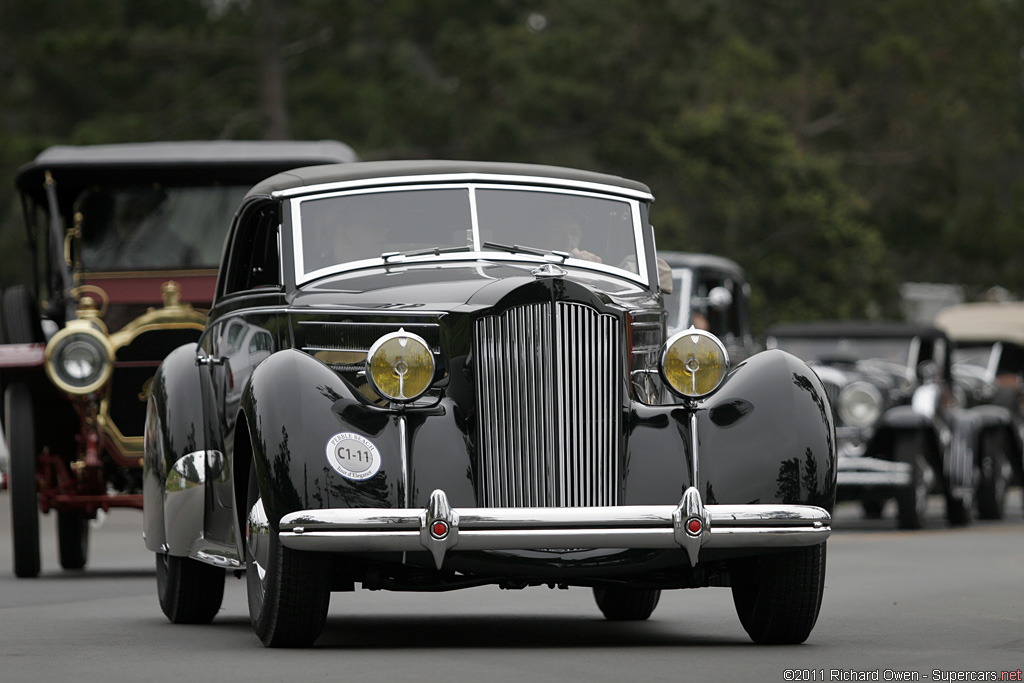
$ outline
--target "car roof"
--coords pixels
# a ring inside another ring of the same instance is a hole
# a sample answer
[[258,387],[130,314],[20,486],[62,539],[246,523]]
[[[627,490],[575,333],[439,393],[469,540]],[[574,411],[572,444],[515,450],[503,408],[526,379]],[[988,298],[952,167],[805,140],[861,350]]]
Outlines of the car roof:
[[900,322],[853,320],[841,321],[818,321],[776,324],[768,329],[767,336],[772,337],[807,338],[832,338],[836,337],[855,338],[907,338],[918,337],[933,339],[945,337],[944,331],[933,326]]
[[173,141],[71,146],[61,145],[48,148],[18,170],[15,182],[19,190],[39,200],[45,196],[43,185],[46,173],[50,172],[56,181],[59,192],[72,191],[76,193],[83,187],[108,183],[129,184],[135,179],[141,182],[164,182],[170,184],[202,184],[211,183],[252,185],[269,175],[289,168],[319,164],[357,161],[358,157],[351,147],[339,141],[222,141]]
[[264,180],[252,188],[249,196],[279,194],[288,195],[314,191],[318,186],[345,183],[350,183],[364,186],[402,182],[421,177],[426,181],[498,181],[543,179],[547,182],[566,181],[566,185],[576,186],[589,184],[606,191],[614,191],[649,201],[653,199],[650,189],[643,183],[613,175],[555,166],[504,162],[438,160],[397,160],[361,162],[353,164],[329,165],[295,169],[280,173]]
[[666,261],[672,268],[708,269],[729,272],[739,279],[745,279],[744,271],[741,266],[733,260],[723,257],[709,254],[658,250],[658,256]]
[[1005,303],[972,303],[953,306],[940,310],[935,319],[936,326],[944,330],[952,340],[963,342],[986,342],[1005,341],[1024,345],[1024,303],[1015,302]]

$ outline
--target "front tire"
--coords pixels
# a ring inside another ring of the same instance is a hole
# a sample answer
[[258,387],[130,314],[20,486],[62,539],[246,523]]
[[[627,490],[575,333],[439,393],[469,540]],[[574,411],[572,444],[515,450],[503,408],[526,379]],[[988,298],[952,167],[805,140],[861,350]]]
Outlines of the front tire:
[[610,586],[595,586],[593,592],[596,604],[607,619],[613,621],[640,621],[648,619],[658,604],[662,590],[654,589],[646,589]]
[[749,559],[736,563],[732,575],[732,590],[734,602],[741,624],[754,642],[760,644],[796,644],[804,642],[810,634],[818,616],[823,596],[826,559],[826,544],[822,544]]
[[978,515],[981,519],[992,520],[1003,519],[1005,510],[1005,499],[1012,473],[1012,469],[1008,456],[1010,446],[1007,433],[1001,430],[989,430],[982,435],[981,449],[978,472],[978,481],[976,491],[976,500]]
[[177,624],[208,624],[214,619],[222,604],[225,581],[225,570],[187,557],[173,556],[166,553],[156,553],[157,590],[161,609],[170,621]]
[[330,592],[325,562],[317,554],[292,550],[280,544],[277,531],[269,524],[260,495],[254,463],[250,468],[246,509],[246,577],[249,612],[254,631],[266,647],[307,647],[313,645],[325,626],[330,598]]
[[89,519],[83,513],[76,511],[58,511],[57,516],[58,546],[59,561],[64,570],[79,570],[84,568],[87,562],[89,538]]
[[911,468],[911,484],[899,491],[896,497],[898,509],[898,526],[902,529],[921,529],[925,524],[928,496],[931,486],[931,468],[924,455],[920,434],[907,434],[897,436],[893,451],[895,461],[909,464]]
[[16,576],[22,578],[37,577],[40,571],[39,512],[37,472],[37,455],[35,434],[34,411],[31,393],[27,384],[19,382],[8,386],[5,392],[5,427],[9,460],[8,464],[13,552],[13,568]]

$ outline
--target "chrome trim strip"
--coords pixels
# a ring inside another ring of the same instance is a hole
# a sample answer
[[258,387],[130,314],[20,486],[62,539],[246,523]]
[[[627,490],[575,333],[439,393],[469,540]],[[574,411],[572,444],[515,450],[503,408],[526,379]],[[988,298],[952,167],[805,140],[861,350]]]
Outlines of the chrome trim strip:
[[271,198],[281,199],[319,193],[332,189],[340,190],[424,183],[432,184],[439,183],[463,184],[468,183],[511,183],[544,187],[556,186],[561,188],[578,189],[610,194],[646,201],[653,201],[653,195],[620,186],[547,176],[527,176],[466,172],[366,178],[279,190],[272,193]]
[[[632,548],[685,548],[695,566],[701,547],[720,548],[799,547],[823,543],[831,533],[831,515],[821,507],[800,505],[703,505],[697,488],[689,487],[678,505],[577,507],[571,508],[451,508],[443,491],[433,491],[428,509],[387,509],[371,508],[304,510],[285,515],[280,522],[280,541],[284,546],[301,550],[335,552],[405,551],[430,550],[439,569],[449,550],[539,549],[557,547]],[[433,522],[443,519],[449,530],[442,539],[430,534]],[[696,533],[686,525],[694,519],[702,522]]]

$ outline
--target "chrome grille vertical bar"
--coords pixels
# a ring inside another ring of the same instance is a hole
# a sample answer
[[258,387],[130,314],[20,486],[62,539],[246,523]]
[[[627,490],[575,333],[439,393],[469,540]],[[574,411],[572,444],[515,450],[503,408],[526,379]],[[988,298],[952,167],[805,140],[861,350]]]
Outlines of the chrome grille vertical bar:
[[527,305],[479,320],[476,327],[476,342],[479,472],[478,490],[484,506],[576,506],[617,504],[617,442],[619,435],[622,366],[619,320],[579,304],[561,302]]

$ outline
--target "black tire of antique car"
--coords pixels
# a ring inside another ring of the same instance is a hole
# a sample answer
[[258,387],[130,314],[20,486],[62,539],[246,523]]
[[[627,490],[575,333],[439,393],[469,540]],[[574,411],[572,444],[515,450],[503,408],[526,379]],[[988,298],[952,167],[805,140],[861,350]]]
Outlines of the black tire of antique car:
[[87,562],[89,539],[89,518],[80,511],[63,510],[57,512],[58,552],[61,568],[68,570],[76,570],[84,568]]
[[11,522],[13,546],[13,568],[16,576],[22,578],[37,577],[40,569],[39,517],[36,458],[36,445],[33,402],[29,386],[23,382],[16,382],[7,386],[5,393],[5,428],[8,450],[9,493],[11,502]]
[[[292,550],[280,544],[277,532],[273,529],[256,531],[250,527],[246,534],[246,579],[249,611],[254,630],[266,647],[307,647],[312,645],[321,633],[325,625],[330,599],[330,593],[325,562],[316,554]],[[268,542],[268,559],[262,579],[249,541],[261,536]],[[259,498],[256,470],[253,463],[249,474],[246,513],[248,519]]]
[[897,462],[908,463],[911,467],[911,484],[899,490],[896,496],[898,511],[898,526],[902,529],[921,529],[925,524],[929,488],[927,477],[929,465],[925,459],[921,435],[915,432],[896,435],[893,446],[893,459]]
[[166,553],[156,553],[157,590],[161,609],[170,621],[177,624],[207,624],[211,622],[221,607],[226,575],[224,570],[187,557],[172,556]]
[[752,640],[759,644],[798,644],[806,640],[814,627],[821,605],[824,587],[826,559],[826,543],[813,546],[737,561],[732,570],[731,581],[734,604],[741,623]]
[[5,326],[6,342],[15,344],[36,343],[46,342],[40,321],[38,308],[30,292],[25,286],[15,285],[5,291],[3,295],[3,322]]
[[1010,446],[1007,432],[1000,429],[989,429],[982,433],[978,463],[976,494],[977,515],[982,519],[995,520],[1004,518],[1006,494],[1012,472],[1009,458]]
[[648,619],[656,607],[660,599],[661,591],[657,589],[646,589],[611,586],[595,586],[593,592],[596,604],[607,619],[613,621],[640,621]]

